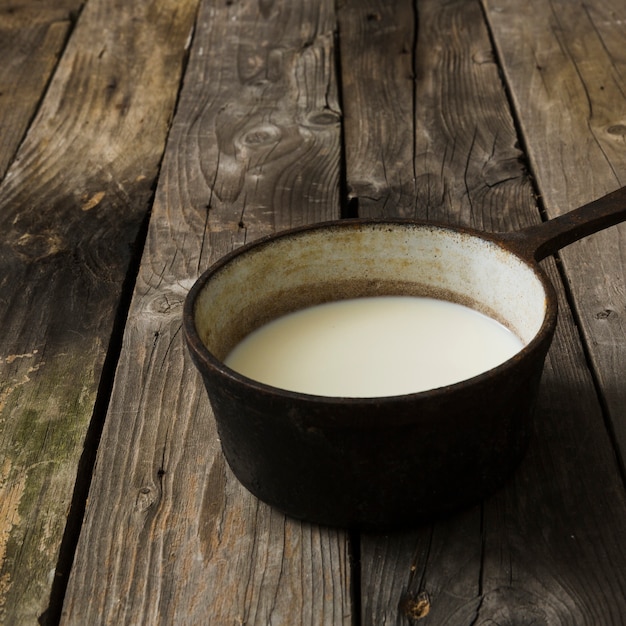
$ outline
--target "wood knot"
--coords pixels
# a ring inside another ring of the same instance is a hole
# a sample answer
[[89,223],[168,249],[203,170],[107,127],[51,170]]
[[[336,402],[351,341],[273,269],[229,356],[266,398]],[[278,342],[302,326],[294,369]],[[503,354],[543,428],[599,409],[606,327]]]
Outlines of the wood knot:
[[160,500],[160,496],[157,490],[148,486],[144,486],[139,489],[135,502],[135,507],[137,511],[144,513],[154,506]]
[[412,594],[407,594],[403,599],[400,607],[402,612],[409,620],[416,621],[426,617],[430,611],[430,599],[428,593],[423,591],[416,595]]
[[472,62],[478,65],[489,64],[495,63],[494,55],[492,50],[488,49],[476,51],[472,56]]
[[315,112],[309,115],[307,119],[308,125],[313,126],[330,126],[339,124],[340,120],[340,115],[336,112],[329,109],[326,109],[321,111]]
[[604,310],[599,312],[595,314],[595,318],[598,320],[603,320],[607,319],[612,316],[616,314],[614,311],[610,309],[606,309]]
[[472,623],[489,624],[498,624],[504,626],[549,626],[555,624],[563,623],[562,616],[556,605],[546,602],[546,598],[540,598],[535,594],[522,589],[506,586],[494,589],[479,597],[477,605],[476,598],[464,606],[457,613],[452,616],[448,623],[453,624],[461,623],[458,618],[469,610],[472,614]]
[[153,298],[149,300],[146,309],[149,313],[157,316],[177,314],[183,305],[184,297],[169,291],[167,292],[158,294]]
[[38,261],[55,255],[65,250],[64,242],[60,235],[52,231],[48,231],[40,234],[23,233],[15,242],[14,251],[22,257],[34,261]]
[[616,124],[608,127],[607,130],[608,133],[614,135],[622,136],[626,136],[626,124]]
[[242,138],[242,144],[249,148],[260,148],[270,144],[274,144],[280,141],[282,134],[280,128],[272,124],[262,124],[248,131]]

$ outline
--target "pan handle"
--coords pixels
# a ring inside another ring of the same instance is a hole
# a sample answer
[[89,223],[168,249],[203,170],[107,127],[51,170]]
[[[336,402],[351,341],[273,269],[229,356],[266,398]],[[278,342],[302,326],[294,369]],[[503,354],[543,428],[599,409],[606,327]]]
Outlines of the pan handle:
[[540,261],[564,247],[582,238],[626,220],[626,186],[567,213],[542,223],[509,233],[501,233],[503,239],[519,254],[525,258]]

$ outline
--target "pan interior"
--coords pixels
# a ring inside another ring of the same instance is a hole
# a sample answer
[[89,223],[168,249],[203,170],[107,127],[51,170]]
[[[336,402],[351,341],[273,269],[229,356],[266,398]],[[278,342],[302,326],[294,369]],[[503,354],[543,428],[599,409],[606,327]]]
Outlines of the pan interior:
[[547,298],[543,284],[532,267],[494,242],[465,232],[425,224],[364,222],[360,223],[341,223],[297,231],[253,245],[210,272],[196,300],[194,311],[196,328],[205,346],[218,360],[223,360],[233,347],[256,328],[284,314],[310,306],[336,300],[366,296],[403,295],[426,296],[457,302],[475,309],[501,322],[517,335],[526,346],[538,332],[546,314]]

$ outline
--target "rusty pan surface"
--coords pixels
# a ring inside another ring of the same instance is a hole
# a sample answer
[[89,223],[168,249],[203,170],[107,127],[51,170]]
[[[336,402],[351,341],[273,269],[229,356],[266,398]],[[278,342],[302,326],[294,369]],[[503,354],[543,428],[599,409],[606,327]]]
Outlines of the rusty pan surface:
[[[488,234],[469,229],[409,220],[342,220],[294,229],[258,240],[222,258],[200,277],[185,300],[184,329],[190,355],[201,373],[216,420],[224,454],[238,480],[256,496],[292,516],[309,521],[345,527],[382,528],[413,525],[478,501],[503,483],[519,463],[528,445],[533,410],[545,358],[555,330],[557,310],[554,288],[537,262],[569,243],[626,219],[626,189],[621,189],[578,209],[539,225],[512,233]],[[350,297],[402,294],[435,296],[468,304],[504,322],[522,338],[525,347],[505,363],[473,378],[425,392],[378,398],[333,398],[286,391],[243,377],[222,363],[227,354],[246,334],[277,316],[315,304]]]

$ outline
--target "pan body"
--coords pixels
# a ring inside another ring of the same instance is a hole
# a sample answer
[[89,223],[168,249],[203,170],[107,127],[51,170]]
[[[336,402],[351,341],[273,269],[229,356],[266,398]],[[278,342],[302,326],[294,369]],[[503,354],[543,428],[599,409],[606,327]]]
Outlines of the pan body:
[[[414,525],[479,501],[503,483],[518,465],[528,445],[532,412],[544,363],[556,323],[556,299],[549,281],[537,265],[518,256],[493,237],[467,229],[410,221],[344,220],[291,230],[258,241],[227,255],[199,278],[185,302],[184,329],[190,353],[203,378],[214,413],[224,454],[237,479],[257,497],[294,517],[328,525],[377,529]],[[436,297],[473,307],[505,324],[521,338],[525,348],[503,364],[466,381],[415,394],[374,398],[334,398],[286,391],[248,379],[222,364],[227,355],[246,335],[274,318],[309,306],[347,298],[387,295],[410,295]]]

